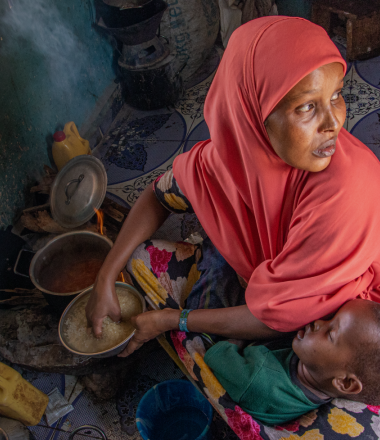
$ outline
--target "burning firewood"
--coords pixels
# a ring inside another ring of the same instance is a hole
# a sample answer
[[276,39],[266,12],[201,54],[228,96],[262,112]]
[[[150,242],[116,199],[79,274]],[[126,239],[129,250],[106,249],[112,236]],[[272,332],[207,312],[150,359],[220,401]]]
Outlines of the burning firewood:
[[53,220],[46,210],[41,211],[37,211],[34,215],[31,213],[24,213],[21,217],[21,222],[23,226],[32,231],[37,232],[61,233],[70,231],[67,229],[62,227],[57,223]]
[[[30,212],[25,212],[21,217],[21,222],[24,227],[34,232],[59,234],[76,230],[85,230],[94,232],[98,232],[98,228],[97,225],[88,222],[81,226],[73,229],[65,228],[61,226],[56,222],[54,220],[46,210]],[[103,229],[105,230],[105,226]]]

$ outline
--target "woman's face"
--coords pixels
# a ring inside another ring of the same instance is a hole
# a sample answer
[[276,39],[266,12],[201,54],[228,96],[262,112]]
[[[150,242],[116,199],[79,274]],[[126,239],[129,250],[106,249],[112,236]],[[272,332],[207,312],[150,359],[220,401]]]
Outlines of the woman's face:
[[346,109],[344,100],[341,94],[344,74],[343,66],[339,63],[332,63],[320,67],[309,74],[294,86],[278,104],[265,121],[266,130],[273,148],[280,158],[288,164],[296,168],[308,171],[317,172],[324,170],[330,163],[331,157],[334,153],[337,137],[346,117]]

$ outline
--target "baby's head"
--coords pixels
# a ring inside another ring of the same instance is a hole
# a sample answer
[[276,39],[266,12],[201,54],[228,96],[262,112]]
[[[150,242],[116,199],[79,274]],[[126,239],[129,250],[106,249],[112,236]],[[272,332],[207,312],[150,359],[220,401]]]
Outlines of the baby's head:
[[301,361],[298,368],[302,368],[302,373],[312,387],[316,388],[332,397],[340,397],[373,405],[380,405],[380,304],[360,299],[356,299],[348,302],[341,307],[332,319],[324,320],[318,320],[306,326],[304,330],[299,331],[293,341],[293,349]]

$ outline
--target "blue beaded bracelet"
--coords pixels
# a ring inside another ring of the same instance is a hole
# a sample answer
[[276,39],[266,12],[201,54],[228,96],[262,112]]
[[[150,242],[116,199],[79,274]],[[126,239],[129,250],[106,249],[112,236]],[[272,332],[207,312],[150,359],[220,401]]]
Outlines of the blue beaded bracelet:
[[181,312],[180,316],[179,325],[179,330],[182,331],[189,332],[188,328],[187,327],[187,320],[189,313],[193,310],[191,309],[183,309]]

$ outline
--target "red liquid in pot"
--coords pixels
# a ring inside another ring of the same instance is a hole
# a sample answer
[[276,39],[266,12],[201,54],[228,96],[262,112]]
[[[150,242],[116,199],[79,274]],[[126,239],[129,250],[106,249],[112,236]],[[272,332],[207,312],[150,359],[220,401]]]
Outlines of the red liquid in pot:
[[103,263],[103,260],[97,259],[89,259],[85,261],[73,262],[68,259],[64,261],[52,261],[47,270],[45,270],[41,278],[40,283],[42,287],[52,292],[59,293],[67,293],[82,290],[92,285],[95,281],[97,275]]

